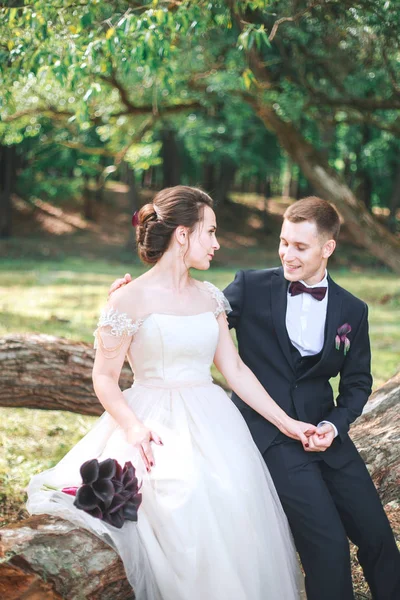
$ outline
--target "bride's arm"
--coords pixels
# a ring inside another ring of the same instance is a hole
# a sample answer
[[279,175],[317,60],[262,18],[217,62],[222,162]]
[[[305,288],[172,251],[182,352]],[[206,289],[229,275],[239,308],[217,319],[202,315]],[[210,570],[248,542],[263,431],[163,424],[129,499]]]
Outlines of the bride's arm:
[[251,370],[244,364],[237,351],[230,334],[225,314],[222,313],[218,318],[219,330],[219,340],[214,359],[215,366],[222,374],[233,391],[246,403],[266,419],[272,423],[282,432],[289,437],[300,440],[305,448],[308,448],[307,436],[312,435],[316,430],[316,426],[293,419],[287,415],[271,397],[260,383]]
[[129,407],[122,393],[118,383],[123,364],[124,364],[125,354],[131,340],[127,340],[121,347],[116,357],[111,358],[104,355],[102,349],[99,347],[96,352],[92,375],[94,390],[100,402],[104,408],[114,419],[119,424],[121,428],[125,429],[138,424],[138,420],[134,413]]
[[[103,333],[97,332],[100,337],[93,367],[92,378],[95,392],[100,402],[105,409],[125,432],[127,441],[139,450],[147,470],[150,471],[155,464],[150,442],[153,441],[158,444],[163,444],[157,433],[148,429],[137,417],[127,403],[118,383],[127,350],[131,341],[130,335],[119,345],[118,339],[113,343],[118,345],[118,349],[116,353],[104,347],[101,337]],[[107,337],[106,333],[103,339]]]

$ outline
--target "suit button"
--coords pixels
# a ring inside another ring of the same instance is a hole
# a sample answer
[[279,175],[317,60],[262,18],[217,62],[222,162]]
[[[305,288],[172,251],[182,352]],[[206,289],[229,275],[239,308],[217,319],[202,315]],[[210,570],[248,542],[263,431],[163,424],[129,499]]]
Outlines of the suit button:
[[294,387],[295,387],[296,390],[298,387],[297,383]]

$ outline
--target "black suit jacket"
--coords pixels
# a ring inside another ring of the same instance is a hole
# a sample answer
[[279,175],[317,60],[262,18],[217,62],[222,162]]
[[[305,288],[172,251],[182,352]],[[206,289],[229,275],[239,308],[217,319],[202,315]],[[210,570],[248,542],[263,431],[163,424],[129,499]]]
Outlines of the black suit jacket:
[[[324,459],[336,463],[346,460],[346,455],[352,446],[348,434],[349,426],[360,414],[371,392],[372,379],[370,371],[370,347],[368,331],[368,310],[366,304],[339,286],[329,277],[327,314],[324,344],[320,360],[301,376],[296,376],[286,325],[287,290],[288,284],[284,277],[282,267],[263,270],[239,271],[234,280],[224,291],[233,311],[228,316],[229,326],[236,329],[239,352],[242,359],[253,372],[275,401],[290,415],[303,421],[316,424],[323,420],[328,420],[335,424],[339,433],[333,444],[324,454]],[[231,397],[244,416],[259,450],[264,453],[278,433],[277,428],[242,401],[237,395]],[[335,346],[336,330],[345,323],[351,324],[351,332],[347,335],[351,345],[346,357],[342,343],[338,351]],[[329,380],[340,372],[339,394],[334,403],[333,393]]]

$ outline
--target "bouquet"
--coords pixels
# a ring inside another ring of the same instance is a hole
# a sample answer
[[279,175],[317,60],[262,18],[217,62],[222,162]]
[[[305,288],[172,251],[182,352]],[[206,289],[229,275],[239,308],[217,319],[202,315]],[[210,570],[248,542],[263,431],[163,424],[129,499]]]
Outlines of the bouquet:
[[140,487],[135,473],[135,469],[131,462],[126,462],[123,469],[115,459],[107,459],[101,462],[96,459],[92,459],[82,464],[80,471],[83,484],[79,487],[69,487],[61,489],[64,493],[75,496],[74,505],[79,509],[83,510],[92,516],[100,519],[117,528],[121,528],[126,520],[137,521],[138,517],[138,509],[141,503],[142,496],[139,492]]

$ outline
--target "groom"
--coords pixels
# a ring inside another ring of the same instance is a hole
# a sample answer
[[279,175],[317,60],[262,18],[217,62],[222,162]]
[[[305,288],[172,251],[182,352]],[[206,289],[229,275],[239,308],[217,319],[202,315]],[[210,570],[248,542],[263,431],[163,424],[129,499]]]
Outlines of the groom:
[[[340,226],[338,213],[331,204],[316,197],[309,197],[295,203],[286,210],[280,237],[279,255],[283,267],[262,270],[240,271],[224,292],[232,307],[228,317],[230,327],[236,330],[240,356],[276,402],[292,417],[319,425],[317,434],[309,438],[309,448],[306,452],[301,444],[286,437],[234,394],[233,400],[239,408],[269,469],[290,525],[306,576],[307,600],[353,600],[348,537],[358,548],[358,557],[374,600],[400,600],[400,557],[389,523],[367,470],[348,434],[349,426],[360,414],[371,392],[370,351],[366,305],[334,282],[326,272],[327,263],[335,248]],[[339,394],[335,402],[329,380],[340,373]]]

